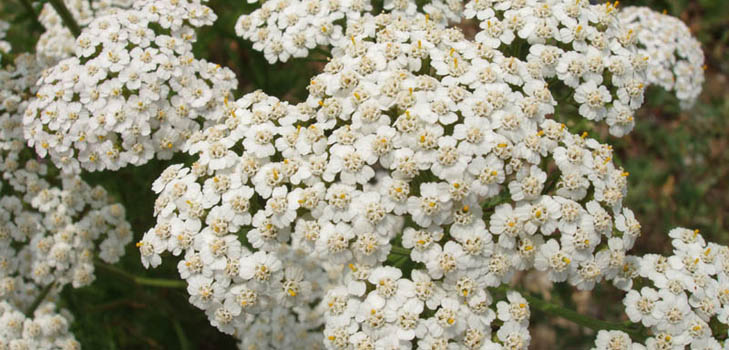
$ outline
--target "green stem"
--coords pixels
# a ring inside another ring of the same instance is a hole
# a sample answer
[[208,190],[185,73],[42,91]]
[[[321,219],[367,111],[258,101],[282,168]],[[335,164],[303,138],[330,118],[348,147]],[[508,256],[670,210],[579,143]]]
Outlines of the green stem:
[[78,24],[62,0],[48,0],[57,13],[61,18],[65,26],[70,30],[74,37],[79,37],[81,30]]
[[508,190],[504,189],[499,194],[484,201],[481,205],[484,212],[487,212],[494,208],[500,204],[504,203],[510,200],[511,196]]
[[579,313],[573,310],[560,305],[554,304],[540,298],[532,296],[525,292],[512,287],[505,286],[501,286],[493,289],[506,294],[509,290],[517,290],[528,302],[530,307],[551,315],[561,317],[581,326],[597,331],[602,330],[618,330],[629,334],[635,340],[643,340],[645,336],[642,331],[630,322],[613,322],[596,319]]
[[410,250],[399,246],[394,246],[394,244],[391,248],[391,253],[394,254],[409,257],[410,255]]
[[393,266],[400,268],[404,267],[407,262],[409,261],[409,257],[407,256],[401,256],[399,260],[395,261],[393,264]]
[[121,269],[105,263],[97,261],[94,265],[98,268],[114,273],[138,285],[165,288],[185,288],[186,285],[185,281],[168,279],[158,279],[135,276]]
[[34,23],[32,24],[42,30],[43,26],[39,21],[36,13],[30,1],[31,0],[20,0],[21,5],[22,5],[29,14],[33,22]]
[[138,284],[148,286],[164,288],[186,288],[186,283],[180,280],[164,279],[155,279],[151,278],[135,277],[135,282]]
[[183,328],[182,327],[181,323],[178,318],[172,317],[171,317],[174,329],[179,341],[181,350],[190,350],[191,348],[190,344],[186,336]]
[[28,308],[24,314],[28,317],[32,317],[34,312],[48,295],[55,285],[55,282],[52,282],[48,284],[34,300],[33,302]]

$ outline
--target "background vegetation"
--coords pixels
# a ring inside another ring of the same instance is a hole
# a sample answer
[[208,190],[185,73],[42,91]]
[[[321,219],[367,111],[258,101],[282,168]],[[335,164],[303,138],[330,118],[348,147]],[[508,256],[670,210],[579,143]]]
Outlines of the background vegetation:
[[[606,129],[589,125],[572,125],[573,131],[589,130],[592,135],[615,146],[618,163],[630,172],[627,203],[643,226],[643,235],[635,249],[639,253],[669,251],[667,233],[670,228],[680,226],[698,228],[707,238],[722,244],[729,244],[729,61],[729,2],[713,0],[641,0],[621,2],[621,6],[630,5],[645,5],[681,18],[703,44],[707,61],[706,82],[700,102],[690,111],[681,111],[671,95],[657,89],[649,90],[646,103],[636,117],[637,127],[632,133],[621,139],[608,136]],[[62,294],[60,304],[76,316],[72,330],[85,349],[234,349],[235,341],[210,326],[204,314],[190,305],[184,289],[142,286],[135,283],[134,276],[177,280],[176,262],[169,258],[156,270],[146,271],[141,264],[138,250],[130,245],[125,256],[115,269],[97,269],[97,281],[89,287],[74,290],[69,287]],[[290,101],[303,99],[307,82],[323,65],[320,54],[315,53],[309,58],[271,65],[246,42],[236,37],[233,29],[237,16],[255,9],[242,0],[211,0],[209,4],[220,17],[214,26],[199,31],[196,55],[234,69],[240,81],[238,95],[258,89]],[[167,165],[190,160],[181,155],[171,161],[153,161],[142,167],[130,167],[114,173],[97,173],[83,175],[90,183],[102,185],[127,207],[127,216],[133,226],[136,242],[153,225],[152,208],[155,198],[150,185]],[[543,296],[597,317],[616,320],[622,318],[622,307],[610,308],[608,301],[620,302],[622,293],[610,287],[602,287],[588,294],[576,293],[567,286],[549,287],[540,282],[537,276],[519,276],[520,282],[530,280]],[[535,314],[532,318],[533,349],[588,349],[593,339],[589,333],[565,321]],[[8,38],[15,52],[31,51],[42,29],[21,0],[1,0],[0,18],[13,22]],[[3,57],[3,64],[7,64],[13,57]],[[38,12],[41,1],[35,3],[34,12]]]

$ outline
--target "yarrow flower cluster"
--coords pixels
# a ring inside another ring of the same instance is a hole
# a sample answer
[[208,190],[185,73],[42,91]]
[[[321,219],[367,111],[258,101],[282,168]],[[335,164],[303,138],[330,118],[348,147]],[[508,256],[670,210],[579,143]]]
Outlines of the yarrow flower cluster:
[[120,10],[113,14],[95,18],[76,40],[75,56],[60,62],[44,74],[37,95],[26,111],[23,122],[28,143],[42,157],[48,156],[66,173],[76,173],[82,168],[89,171],[109,169],[115,170],[130,164],[141,165],[153,158],[167,159],[184,144],[185,139],[205,122],[219,119],[222,115],[222,107],[235,83],[232,71],[193,57],[191,46],[195,39],[194,27],[210,24],[216,17],[208,7],[195,2],[180,1],[160,2],[140,1],[130,10]]
[[[669,232],[674,250],[671,256],[647,254],[638,259],[638,276],[645,281],[640,289],[630,289],[623,300],[625,311],[631,322],[642,325],[650,329],[653,335],[645,341],[645,346],[637,343],[630,346],[631,340],[627,334],[619,331],[602,331],[598,336],[595,349],[683,349],[689,347],[693,349],[726,349],[714,336],[712,329],[719,324],[726,326],[729,322],[729,247],[705,241],[699,231],[682,228],[675,228]],[[618,343],[626,345],[617,348]]]
[[[190,168],[177,164],[167,169],[152,187],[159,195],[154,207],[158,222],[138,244],[145,265],[157,266],[166,251],[186,258],[177,266],[188,283],[192,303],[206,310],[214,325],[245,340],[253,330],[248,317],[268,308],[250,306],[263,295],[280,295],[290,305],[305,305],[318,300],[325,309],[324,343],[328,349],[363,348],[378,344],[392,348],[445,348],[448,343],[485,344],[491,341],[492,299],[489,289],[508,282],[516,271],[535,269],[546,272],[554,283],[565,281],[587,291],[604,278],[625,289],[630,288],[636,259],[625,255],[641,232],[631,210],[622,207],[628,173],[613,165],[611,148],[587,137],[570,133],[566,126],[548,118],[556,104],[545,81],[524,70],[506,71],[497,69],[507,58],[496,49],[467,40],[459,30],[442,26],[423,15],[404,17],[363,15],[362,21],[377,25],[348,28],[349,44],[336,48],[323,73],[311,79],[307,101],[294,106],[258,91],[237,100],[224,122],[191,136],[188,149],[199,158]],[[286,266],[291,249],[329,273],[331,289],[323,296],[311,289],[305,304],[299,304],[299,289],[287,290]],[[504,325],[497,331],[498,344],[516,349],[529,345],[524,315],[511,324],[507,312],[499,312]],[[228,315],[232,328],[218,322],[218,314]],[[409,261],[421,267],[413,270],[397,268]],[[269,348],[288,348],[274,339]],[[244,303],[243,309],[228,303],[231,299]],[[206,295],[206,302],[198,302],[200,293]]]
[[264,2],[260,8],[249,14],[241,15],[236,22],[235,29],[237,35],[252,42],[254,49],[262,52],[269,63],[274,63],[278,61],[285,62],[291,57],[299,58],[308,56],[310,50],[320,45],[328,46],[342,38],[342,26],[338,23],[343,19],[359,18],[363,12],[373,10],[369,0],[275,0]]
[[[78,349],[79,345],[68,333],[68,323],[49,303],[64,285],[85,286],[94,280],[94,258],[116,263],[133,237],[123,209],[103,188],[90,186],[79,177],[80,171],[116,170],[187,151],[195,162],[169,166],[153,184],[155,224],[137,244],[144,267],[158,267],[166,253],[179,258],[177,267],[193,305],[204,310],[212,326],[239,339],[241,349],[489,349],[528,349],[532,297],[507,287],[518,273],[534,271],[587,292],[604,280],[627,293],[624,301],[628,319],[650,329],[651,335],[635,340],[621,330],[598,331],[595,349],[721,349],[723,344],[711,331],[729,319],[729,249],[703,240],[696,230],[673,229],[673,257],[629,255],[642,230],[633,212],[623,206],[629,173],[613,162],[613,147],[567,127],[569,115],[608,123],[611,135],[621,136],[631,131],[646,88],[653,83],[674,91],[686,108],[697,97],[703,78],[703,53],[684,25],[644,9],[591,4],[586,0],[436,0],[423,5],[409,0],[384,0],[380,14],[368,0],[271,0],[238,19],[234,30],[272,63],[307,56],[318,47],[331,49],[323,71],[310,79],[306,100],[292,104],[257,90],[233,101],[234,75],[230,70],[194,57],[192,49],[198,27],[212,24],[217,15],[198,0],[107,0],[99,2],[64,1],[84,31],[75,39],[47,3],[39,19],[48,30],[38,43],[36,55],[21,55],[0,74],[0,277],[0,348]],[[479,26],[472,39],[454,24],[465,21]]]
[[0,93],[0,170],[2,174],[0,185],[3,194],[0,204],[0,296],[18,307],[24,307],[31,304],[42,288],[51,284],[57,289],[70,282],[75,287],[89,285],[94,279],[94,257],[110,263],[117,262],[124,253],[124,246],[132,240],[131,225],[124,219],[125,211],[123,206],[112,201],[103,188],[89,186],[77,175],[54,175],[58,171],[35,159],[31,150],[24,145],[22,122],[23,113],[34,90],[33,83],[39,75],[42,67],[34,56],[20,55],[15,63],[15,67],[5,70],[0,77],[2,89]]
[[[587,119],[597,121],[605,120],[614,136],[623,136],[634,128],[634,113],[643,103],[645,89],[651,84],[659,84],[670,90],[674,84],[665,80],[674,76],[672,67],[676,65],[678,97],[687,108],[698,94],[703,80],[703,55],[697,43],[679,20],[646,10],[634,11],[630,8],[619,11],[616,4],[592,5],[587,0],[541,1],[479,1],[468,2],[465,7],[453,1],[445,3],[437,1],[424,6],[423,10],[436,23],[459,22],[464,18],[477,20],[482,30],[476,34],[475,41],[489,48],[497,49],[506,55],[504,59],[475,73],[489,75],[494,69],[512,74],[517,71],[527,71],[535,79],[547,79],[553,92],[566,87],[572,90],[578,113]],[[265,2],[262,8],[239,18],[236,29],[238,35],[253,42],[255,49],[263,52],[269,62],[285,61],[290,57],[305,57],[312,48],[321,45],[337,48],[347,45],[351,35],[341,35],[342,29],[334,20],[343,19],[344,29],[372,31],[375,26],[356,10],[370,7],[359,2],[321,1],[282,1]],[[396,17],[414,16],[418,7],[412,1],[386,1],[384,8]],[[674,49],[684,57],[689,64],[677,64],[673,54]],[[467,74],[470,67],[452,68],[452,73]],[[660,28],[663,32],[657,42],[652,28]],[[559,113],[570,113],[564,100]],[[670,19],[667,26],[660,20],[665,17]]]
[[[44,56],[44,58],[57,61],[69,57],[74,53],[76,40],[71,32],[63,23],[61,18],[55,11],[50,3],[45,3],[42,8],[38,17],[38,21],[42,24],[45,30],[38,39],[36,46],[36,54]],[[106,15],[115,15],[119,9],[130,8],[132,0],[102,0],[93,2],[81,0],[63,0],[64,4],[78,24],[82,26],[86,26],[95,18]]]
[[[306,332],[321,326],[320,313],[310,306],[320,297],[329,282],[324,267],[291,244],[291,222],[296,217],[295,206],[289,204],[283,187],[269,190],[269,195],[274,194],[277,200],[270,202],[271,209],[249,212],[251,208],[269,205],[255,196],[253,188],[247,185],[260,166],[258,157],[251,157],[251,163],[241,164],[229,148],[234,143],[225,125],[221,124],[192,136],[191,153],[204,153],[201,160],[189,168],[180,164],[169,167],[153,185],[153,190],[161,194],[154,205],[158,223],[137,243],[145,266],[158,266],[161,262],[160,255],[166,252],[183,257],[178,266],[181,277],[187,280],[191,304],[205,310],[212,323],[222,331],[231,334],[248,334],[241,341],[268,348],[310,348],[315,344],[321,344],[321,334]],[[268,113],[276,113],[280,118],[291,111],[288,105],[261,93],[255,93],[231,105],[229,124],[238,118],[234,116],[253,113],[240,106],[262,97],[271,105],[255,104],[272,108],[259,114],[268,117]],[[238,234],[243,229],[247,230],[248,239],[240,240]],[[274,210],[277,214],[275,218],[263,213]],[[277,177],[286,176],[282,169],[277,169]],[[241,169],[251,166],[246,176]]]
[[[427,2],[422,7],[422,12],[428,16],[429,20],[434,21],[440,25],[446,26],[450,24],[462,22],[464,6],[462,1],[454,0],[448,0],[444,1],[438,0]],[[382,7],[391,15],[397,17],[412,17],[420,9],[416,2],[399,0],[385,0]]]
[[69,328],[72,318],[65,310],[60,313],[56,310],[55,304],[48,302],[38,307],[32,315],[25,315],[14,306],[4,301],[0,301],[0,348],[7,349],[37,349],[60,350],[79,350],[81,345],[70,332]]
[[704,82],[704,54],[698,41],[692,36],[688,27],[681,21],[674,17],[656,12],[644,7],[626,7],[620,11],[621,21],[631,30],[637,33],[636,42],[640,54],[650,57],[651,61],[647,70],[647,79],[651,85],[658,85],[669,91],[674,91],[683,108],[689,108],[695,103]]
[[[372,23],[362,18],[363,14],[374,10],[370,0],[276,0],[264,2],[261,7],[249,14],[240,15],[236,23],[235,29],[238,36],[253,43],[253,50],[262,51],[269,63],[285,62],[292,57],[296,58],[307,57],[312,49],[319,47],[337,47],[347,43],[350,38],[342,35],[344,29],[350,26],[359,27],[363,26],[371,27]],[[434,0],[423,6],[423,10],[434,21],[440,24],[445,24],[449,21],[457,22],[461,20],[463,5],[460,1],[450,0],[445,2]],[[404,0],[386,0],[382,8],[394,16],[414,16],[417,9],[415,2]],[[370,31],[374,28],[364,28]]]
[[[527,70],[532,75],[547,79],[553,92],[566,88],[573,91],[572,98],[580,115],[589,120],[597,121],[606,120],[612,135],[622,136],[631,131],[634,125],[634,112],[643,102],[645,89],[648,85],[646,70],[650,63],[650,57],[637,50],[636,43],[637,33],[623,24],[618,15],[617,4],[592,5],[587,0],[541,1],[507,1],[475,0],[466,4],[465,17],[479,19],[481,30],[474,39],[485,46],[513,51],[515,47],[527,52],[525,61],[509,57],[509,66],[501,65],[504,70]],[[557,114],[572,113],[566,101],[561,101]]]

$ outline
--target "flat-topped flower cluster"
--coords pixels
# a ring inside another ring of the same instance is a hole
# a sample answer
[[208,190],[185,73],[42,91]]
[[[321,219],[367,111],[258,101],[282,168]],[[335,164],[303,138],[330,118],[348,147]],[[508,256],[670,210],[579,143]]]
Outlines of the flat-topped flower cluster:
[[168,159],[182,147],[186,138],[206,121],[221,119],[223,106],[236,82],[232,71],[192,56],[192,44],[195,40],[194,27],[210,24],[216,17],[210,9],[198,3],[171,4],[143,1],[128,10],[120,10],[95,18],[76,40],[73,57],[61,61],[44,74],[36,97],[26,111],[24,119],[25,136],[41,157],[48,155],[66,173],[78,173],[82,167],[86,171],[115,170],[130,164],[141,165],[153,158]]
[[[502,71],[528,70],[532,76],[547,80],[552,91],[572,90],[572,101],[563,98],[558,112],[573,113],[569,106],[574,104],[580,115],[589,120],[606,121],[613,135],[622,136],[631,131],[634,125],[634,113],[643,103],[645,89],[650,85],[658,85],[675,92],[682,104],[687,107],[691,105],[700,91],[703,80],[703,54],[697,41],[692,37],[683,23],[673,17],[657,14],[648,9],[631,7],[619,10],[616,4],[590,5],[588,1],[505,1],[479,0],[466,3],[433,1],[422,8],[432,21],[443,25],[469,19],[478,21],[481,29],[475,36],[475,42],[507,54],[509,67],[501,67]],[[371,4],[360,1],[318,0],[296,1],[281,0],[265,2],[260,9],[239,18],[236,28],[237,35],[254,43],[253,48],[264,53],[269,62],[287,61],[289,57],[306,57],[311,49],[319,45],[342,47],[348,44],[351,34],[342,31],[373,31],[377,25],[361,14],[362,10],[371,8]],[[418,9],[414,1],[385,1],[384,8],[394,17],[413,17]],[[474,80],[476,74],[491,74],[472,70],[468,67],[455,68],[450,71]],[[342,29],[341,22],[347,23]]]
[[[36,46],[36,51],[38,55],[50,60],[54,63],[70,56],[75,52],[76,41],[73,34],[64,24],[61,18],[55,11],[50,3],[45,3],[39,12],[38,20],[45,29],[38,39]],[[64,4],[78,24],[82,26],[86,26],[97,17],[108,15],[117,15],[121,9],[130,8],[132,0],[102,0],[98,1],[70,0],[64,0]]]
[[[117,262],[124,253],[124,249],[133,238],[130,224],[126,220],[124,207],[107,194],[103,188],[89,185],[76,174],[59,174],[59,170],[47,161],[40,160],[26,144],[22,122],[26,109],[38,91],[35,84],[49,66],[67,54],[38,42],[35,54],[20,53],[13,62],[4,62],[0,75],[0,188],[2,194],[0,201],[0,349],[56,349],[69,350],[80,349],[80,343],[68,332],[72,317],[65,311],[56,311],[55,302],[60,291],[69,283],[74,287],[87,286],[95,280],[95,258],[111,264]],[[43,24],[51,15],[41,15]]]
[[629,290],[624,300],[625,311],[631,322],[642,325],[650,329],[653,335],[646,340],[644,345],[632,342],[628,334],[620,331],[602,331],[597,335],[596,350],[625,349],[713,349],[718,350],[726,348],[726,340],[723,344],[714,337],[720,335],[713,332],[712,328],[722,325],[726,328],[729,318],[729,247],[705,241],[699,231],[683,228],[676,228],[667,233],[672,240],[673,255],[669,256],[647,254],[639,258],[639,276],[645,281],[640,289],[636,288]]
[[133,239],[130,224],[125,220],[125,208],[111,199],[103,188],[90,186],[77,175],[59,175],[57,170],[47,164],[38,161],[31,150],[24,145],[22,122],[23,113],[29,102],[25,96],[32,95],[34,88],[32,84],[40,73],[42,65],[35,56],[24,55],[17,58],[13,70],[7,70],[0,78],[2,85],[0,104],[0,169],[2,173],[0,184],[3,194],[0,204],[0,266],[0,294],[4,300],[11,300],[18,307],[29,305],[45,286],[53,284],[56,289],[70,283],[75,287],[86,286],[94,280],[94,260],[96,256],[109,263],[114,263],[123,255],[125,246]]
[[692,35],[686,24],[674,17],[659,13],[643,7],[626,7],[621,12],[621,18],[626,27],[637,33],[636,43],[641,54],[651,58],[651,63],[647,72],[647,77],[650,84],[660,86],[669,91],[674,91],[683,108],[692,107],[700,93],[704,82],[704,55],[699,42]]
[[[530,344],[524,315],[512,323],[508,312],[498,312],[503,325],[496,331],[494,303],[490,290],[510,281],[515,272],[533,269],[545,272],[553,282],[567,282],[586,291],[605,278],[624,290],[630,289],[639,269],[639,259],[626,254],[640,234],[640,225],[630,210],[622,207],[628,173],[613,164],[612,148],[582,134],[574,134],[550,117],[558,106],[543,72],[529,68],[545,66],[524,62],[478,40],[469,41],[459,29],[447,27],[425,15],[363,14],[358,25],[348,25],[345,35],[348,39],[335,48],[323,72],[311,79],[307,101],[293,105],[256,91],[233,103],[222,123],[190,136],[188,149],[199,158],[192,166],[174,165],[167,169],[152,187],[160,194],[154,208],[159,222],[138,244],[145,265],[158,266],[165,251],[184,257],[177,267],[188,283],[192,303],[205,310],[214,326],[270,348],[296,348],[296,338],[266,336],[306,310],[297,329],[324,324],[324,343],[327,348],[445,348],[452,344],[474,348],[483,346],[525,348]],[[604,50],[626,54],[626,62],[640,62],[616,39]],[[318,267],[299,271],[291,256],[305,257]],[[272,325],[267,315],[274,310],[288,316],[284,324]],[[629,71],[641,76],[642,63]],[[617,10],[609,17],[617,22]]]
[[13,305],[4,301],[0,301],[0,338],[0,346],[4,349],[37,349],[60,350],[78,350],[82,347],[69,330],[72,317],[66,313],[57,311],[54,303],[48,302],[38,307],[33,315],[27,316]]
[[[532,297],[506,287],[521,272],[538,271],[553,283],[565,282],[579,290],[591,290],[604,280],[624,291],[627,318],[648,328],[643,338],[616,330],[598,332],[596,349],[721,349],[723,344],[712,329],[727,324],[729,248],[704,241],[697,232],[680,228],[670,232],[675,250],[673,257],[629,255],[642,230],[633,212],[623,206],[629,173],[615,162],[612,147],[570,126],[576,117],[606,124],[610,134],[621,137],[634,129],[634,116],[651,84],[674,92],[684,108],[695,101],[703,80],[703,53],[684,25],[669,17],[638,8],[619,9],[616,2],[592,6],[587,0],[435,0],[423,5],[410,0],[271,0],[238,19],[234,30],[272,63],[309,56],[312,51],[329,55],[321,73],[310,79],[306,100],[294,104],[257,90],[235,100],[233,71],[193,56],[196,29],[217,20],[211,8],[194,0],[65,2],[83,29],[75,40],[47,3],[40,19],[47,29],[34,56],[24,55],[0,73],[0,190],[0,300],[0,346],[78,349],[50,302],[23,317],[48,287],[51,301],[63,285],[84,286],[94,281],[94,257],[114,263],[133,236],[124,211],[101,187],[91,187],[78,176],[81,171],[116,170],[187,151],[196,161],[169,166],[152,185],[156,223],[137,244],[144,267],[157,267],[166,253],[178,257],[178,271],[187,284],[190,303],[205,311],[212,325],[238,338],[241,349],[528,349]],[[473,36],[453,24],[466,22],[478,27]]]

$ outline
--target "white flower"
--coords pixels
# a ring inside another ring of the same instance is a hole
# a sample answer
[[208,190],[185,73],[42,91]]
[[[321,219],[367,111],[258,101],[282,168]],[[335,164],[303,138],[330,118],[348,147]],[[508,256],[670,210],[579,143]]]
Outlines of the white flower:
[[494,196],[500,192],[501,186],[505,179],[505,173],[503,169],[504,165],[503,161],[492,154],[490,154],[486,158],[478,157],[473,159],[470,163],[468,169],[469,173],[474,177],[471,187],[474,193],[486,198]]
[[375,286],[375,291],[368,295],[366,301],[377,308],[386,307],[387,310],[392,310],[403,304],[407,298],[413,297],[415,293],[415,288],[412,282],[405,279],[401,279],[402,273],[399,269],[391,267],[382,267],[373,270],[368,279],[369,282]]
[[559,204],[549,196],[542,196],[532,204],[521,203],[515,210],[516,214],[524,224],[523,228],[526,233],[533,234],[539,229],[542,234],[549,235],[553,233],[557,227],[559,219],[562,215]]
[[150,266],[155,267],[161,264],[161,258],[159,254],[166,248],[159,246],[155,246],[151,241],[147,240],[148,241],[143,240],[139,242],[138,241],[137,246],[140,250],[143,265],[146,267]]
[[401,307],[394,311],[388,312],[385,318],[395,318],[397,321],[397,329],[396,333],[398,338],[404,340],[412,340],[415,336],[415,328],[418,326],[420,314],[424,311],[423,303],[416,299],[408,299]]
[[513,31],[506,27],[507,26],[496,18],[492,17],[484,20],[480,25],[483,30],[476,35],[476,41],[482,43],[488,47],[497,48],[503,43],[507,45],[513,41],[515,37]]
[[436,336],[444,336],[450,338],[460,333],[465,329],[466,323],[464,318],[459,317],[459,314],[464,311],[465,307],[455,299],[449,298],[444,298],[441,302],[440,308],[436,312],[434,316],[426,320],[426,326],[429,333]]
[[498,317],[501,320],[505,322],[513,321],[518,323],[525,327],[528,325],[530,314],[530,310],[528,302],[517,292],[512,291],[508,291],[507,296],[508,302],[501,301],[497,303]]
[[441,300],[445,295],[445,291],[424,272],[419,270],[412,270],[412,281],[414,285],[415,292],[414,296],[423,303],[430,309],[434,309],[439,305]]
[[571,258],[567,253],[560,249],[559,243],[555,239],[551,239],[541,246],[535,258],[535,268],[540,271],[547,271],[552,282],[560,282],[566,280],[572,269],[574,269]]
[[507,348],[523,350],[527,349],[531,339],[529,332],[517,322],[506,322],[497,332],[497,337]]
[[617,137],[622,137],[631,131],[635,127],[635,122],[632,110],[620,101],[613,101],[613,104],[609,107],[606,122],[610,127],[610,134]]
[[442,183],[422,183],[420,189],[421,197],[409,197],[407,204],[409,213],[413,216],[413,220],[419,225],[423,227],[428,227],[431,223],[440,224],[444,223],[449,217],[449,210],[451,205],[449,193],[445,189],[446,185]]
[[607,111],[605,104],[611,102],[612,98],[606,87],[601,85],[599,87],[594,81],[590,80],[580,85],[575,91],[574,100],[580,104],[579,110],[579,114],[590,120],[594,120],[598,121],[603,119],[607,115]]
[[280,303],[286,306],[294,305],[303,300],[308,300],[308,299],[312,292],[311,281],[304,280],[305,276],[301,268],[293,266],[290,266],[285,268],[282,281],[279,288],[275,293],[275,299]]
[[285,228],[289,226],[291,222],[293,222],[296,217],[296,211],[299,207],[299,203],[295,200],[293,196],[288,193],[286,187],[281,186],[274,189],[271,196],[266,203],[265,214],[269,216],[272,224],[279,228]]
[[517,178],[508,185],[511,196],[513,200],[517,201],[526,199],[527,200],[537,199],[543,190],[545,182],[547,178],[547,174],[536,166],[532,166],[529,168],[525,168],[517,174]]
[[264,252],[256,252],[256,253],[241,258],[239,265],[239,269],[240,277],[246,280],[252,280],[261,285],[269,284],[272,281],[276,280],[282,266],[281,261],[271,254]]
[[594,350],[616,350],[620,349],[629,350],[638,349],[632,342],[628,334],[621,331],[612,331],[600,330],[597,335],[595,342]]
[[390,233],[398,227],[398,222],[397,218],[389,213],[386,206],[382,205],[381,196],[378,192],[366,192],[357,197],[353,204],[353,210],[358,214],[353,220],[355,229],[360,232],[367,231],[375,232],[388,238],[392,236]]
[[520,233],[524,232],[524,223],[510,204],[501,204],[496,207],[493,215],[491,216],[489,229],[494,234],[499,236],[499,245],[505,248],[509,249],[514,247],[516,238]]
[[350,225],[343,223],[339,223],[335,225],[326,222],[322,227],[320,236],[316,243],[317,252],[322,256],[335,263],[343,263],[352,258],[352,253],[349,247],[349,240],[356,236]]
[[432,278],[439,279],[444,275],[449,273],[453,273],[460,268],[465,268],[462,264],[461,260],[465,254],[461,245],[452,241],[448,241],[442,248],[440,245],[435,245],[435,249],[429,251],[426,260],[426,266],[429,274]]
[[689,318],[692,312],[685,294],[678,295],[670,293],[666,290],[662,290],[658,292],[661,300],[656,303],[656,317],[658,321],[655,326],[659,330],[667,331],[673,334],[680,334],[684,331]]
[[643,287],[640,292],[633,290],[629,291],[623,301],[625,305],[625,311],[632,322],[636,323],[641,322],[645,327],[650,327],[658,323],[658,316],[656,308],[656,305],[659,299],[658,292],[651,288],[647,287]]

